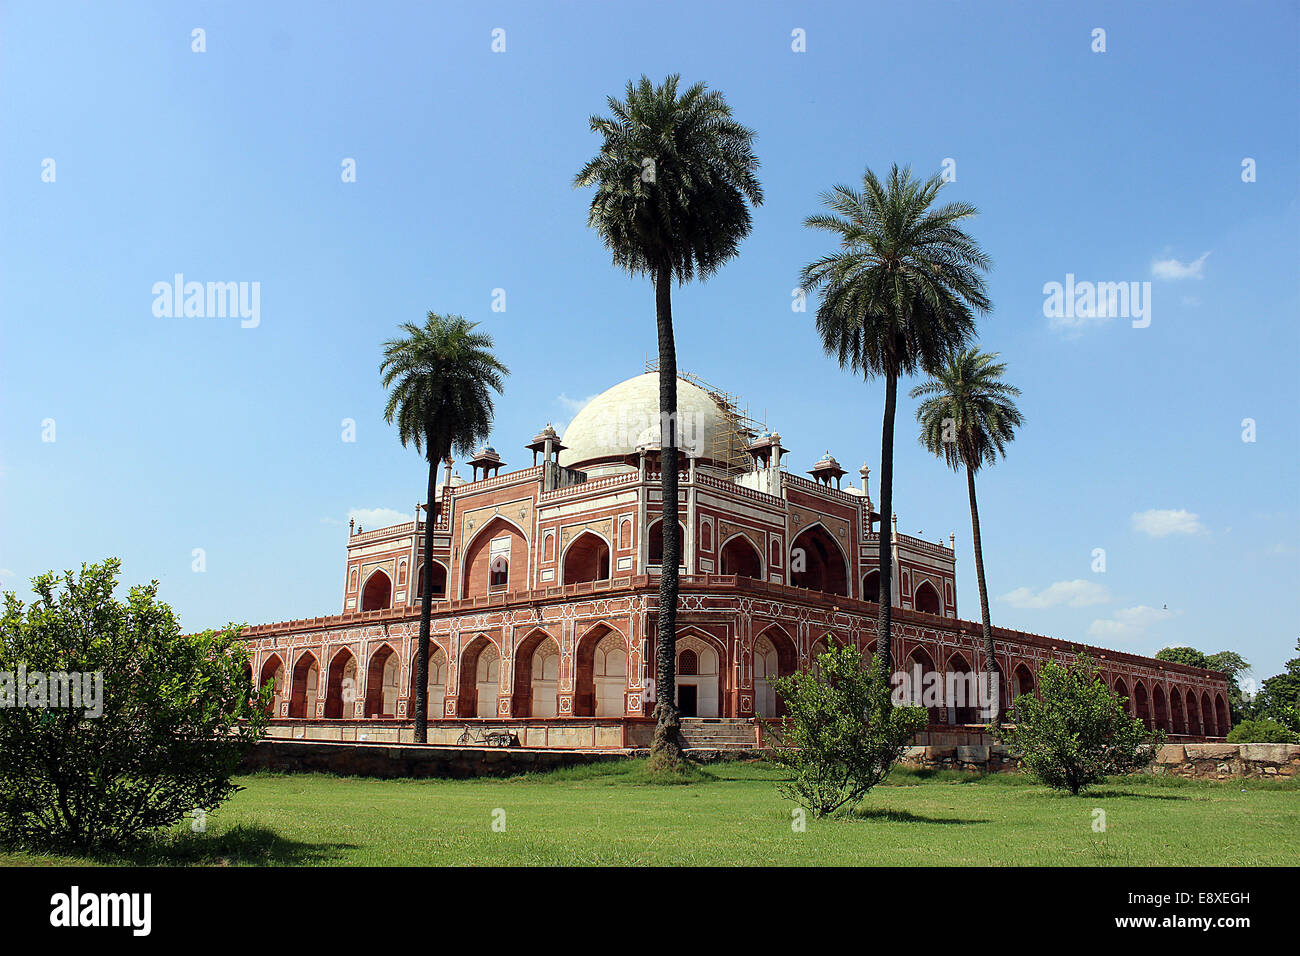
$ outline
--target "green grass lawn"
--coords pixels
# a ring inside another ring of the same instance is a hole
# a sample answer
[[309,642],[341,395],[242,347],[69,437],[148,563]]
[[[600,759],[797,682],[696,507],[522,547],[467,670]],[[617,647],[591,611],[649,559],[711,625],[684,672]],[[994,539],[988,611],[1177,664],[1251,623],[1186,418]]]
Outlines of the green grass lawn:
[[[1077,798],[1052,792],[1024,777],[898,770],[849,817],[807,821],[805,833],[792,829],[793,804],[776,793],[777,770],[763,764],[714,764],[693,784],[669,786],[646,784],[643,763],[626,761],[503,780],[378,780],[312,775],[260,774],[238,778],[245,789],[207,819],[207,833],[191,834],[188,824],[129,858],[99,860],[108,863],[235,865],[585,865],[808,865],[1292,865],[1300,855],[1300,785],[1252,781],[1194,782],[1174,778],[1138,776],[1115,780]],[[72,858],[0,853],[0,864],[82,863]],[[1106,832],[1094,832],[1094,809],[1105,810]],[[504,811],[504,831],[493,831],[494,811]]]

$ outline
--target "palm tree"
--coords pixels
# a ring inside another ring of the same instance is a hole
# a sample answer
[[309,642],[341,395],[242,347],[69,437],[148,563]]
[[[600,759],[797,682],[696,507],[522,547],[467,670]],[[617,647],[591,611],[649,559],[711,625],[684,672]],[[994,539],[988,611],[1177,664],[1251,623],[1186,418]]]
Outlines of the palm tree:
[[999,457],[1005,457],[1005,449],[1024,420],[1014,401],[1021,391],[1000,379],[1007,366],[996,361],[998,353],[989,354],[972,347],[952,355],[942,367],[932,373],[932,378],[910,390],[912,399],[925,398],[916,411],[922,445],[956,471],[965,466],[982,624],[984,670],[988,680],[989,701],[997,702],[997,671],[982,552],[982,542],[975,487],[975,474],[982,466],[994,464]]
[[671,310],[671,285],[674,277],[680,285],[694,278],[707,279],[738,252],[739,243],[751,230],[750,204],[760,206],[763,194],[755,173],[758,163],[752,149],[753,131],[735,122],[722,94],[698,82],[678,95],[679,76],[671,75],[658,88],[644,75],[636,85],[628,82],[623,100],[607,96],[608,117],[591,116],[590,129],[603,137],[599,152],[575,177],[574,188],[595,187],[588,214],[588,226],[600,234],[616,265],[634,275],[649,275],[655,291],[659,363],[664,547],[657,614],[655,735],[651,750],[658,766],[675,765],[680,756],[675,685],[676,614],[681,546],[678,522],[677,415],[677,368]]
[[947,355],[964,345],[974,333],[974,313],[989,310],[982,274],[991,261],[958,224],[976,214],[976,208],[961,201],[931,208],[943,184],[937,175],[923,182],[913,178],[910,170],[893,166],[885,184],[868,168],[860,192],[840,184],[820,197],[830,213],[806,217],[805,226],[830,232],[839,239],[839,249],[807,265],[800,274],[803,290],[824,290],[816,314],[816,326],[827,354],[865,378],[884,376],[886,388],[881,444],[881,523],[879,537],[880,604],[875,659],[886,674],[892,670],[891,627],[892,563],[891,532],[894,424],[898,376],[938,367]]
[[454,451],[467,456],[489,435],[494,411],[491,390],[501,393],[507,369],[492,353],[493,337],[473,330],[478,326],[457,315],[439,315],[429,311],[424,327],[405,322],[401,327],[404,336],[387,341],[380,369],[384,386],[391,389],[384,414],[386,423],[396,422],[402,444],[424,454],[429,464],[422,568],[421,611],[417,651],[415,742],[427,741],[428,674],[437,466]]

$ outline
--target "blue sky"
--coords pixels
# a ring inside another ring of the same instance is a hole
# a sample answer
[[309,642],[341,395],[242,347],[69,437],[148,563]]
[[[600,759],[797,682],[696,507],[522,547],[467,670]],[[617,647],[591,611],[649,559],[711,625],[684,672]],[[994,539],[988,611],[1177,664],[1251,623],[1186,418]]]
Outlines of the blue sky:
[[[816,346],[811,314],[790,307],[799,269],[828,245],[801,224],[825,189],[896,161],[929,173],[953,159],[957,178],[943,193],[980,207],[971,230],[995,261],[981,343],[1007,360],[1028,421],[1006,460],[978,479],[994,622],[1145,654],[1171,643],[1242,652],[1266,678],[1292,653],[1300,617],[1300,485],[1296,4],[1083,4],[923,3],[889,4],[606,4],[5,4],[0,14],[0,262],[0,581],[25,595],[31,575],[118,554],[128,583],[156,579],[188,628],[333,613],[340,609],[348,515],[382,509],[409,515],[425,486],[424,465],[381,420],[380,342],[430,309],[480,320],[512,370],[492,441],[511,464],[530,461],[522,446],[546,421],[566,422],[582,400],[639,371],[655,347],[651,287],[616,271],[584,220],[588,196],[569,184],[597,145],[586,119],[632,77],[677,72],[723,90],[738,119],[755,129],[766,200],[738,257],[710,281],[674,293],[681,366],[742,396],[784,436],[798,472],[829,450],[854,471],[865,460],[877,473],[883,386],[843,374]],[[900,530],[934,539],[957,532],[961,616],[979,617],[964,482],[918,448],[910,399],[899,407],[895,500]],[[259,320],[155,317],[153,286],[179,272],[189,280],[260,282]],[[1063,322],[1044,315],[1045,283],[1150,282],[1150,326],[1119,317]],[[343,418],[356,420],[356,442],[341,441]],[[205,30],[206,52],[192,52],[193,29]],[[1093,549],[1106,549],[1106,572],[1093,571]],[[1093,52],[1093,29],[1105,29],[1106,52]],[[493,289],[505,289],[506,311],[492,311]],[[1242,182],[1243,159],[1254,159],[1255,182]],[[793,30],[804,30],[806,53],[792,51]],[[205,551],[206,571],[192,571],[193,549]],[[1255,442],[1242,441],[1244,418],[1255,420]]]

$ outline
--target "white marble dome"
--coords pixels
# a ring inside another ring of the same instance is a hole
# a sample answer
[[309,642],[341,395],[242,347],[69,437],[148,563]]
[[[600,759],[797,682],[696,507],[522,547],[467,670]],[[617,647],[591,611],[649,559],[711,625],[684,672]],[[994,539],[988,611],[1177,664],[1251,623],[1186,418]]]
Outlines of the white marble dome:
[[[567,447],[558,457],[561,465],[580,469],[589,464],[636,454],[639,445],[659,445],[659,373],[646,373],[617,384],[594,398],[580,410],[565,430],[562,441]],[[678,378],[678,445],[692,457],[710,457],[714,446],[714,434],[720,415],[718,404],[707,391],[692,383]]]

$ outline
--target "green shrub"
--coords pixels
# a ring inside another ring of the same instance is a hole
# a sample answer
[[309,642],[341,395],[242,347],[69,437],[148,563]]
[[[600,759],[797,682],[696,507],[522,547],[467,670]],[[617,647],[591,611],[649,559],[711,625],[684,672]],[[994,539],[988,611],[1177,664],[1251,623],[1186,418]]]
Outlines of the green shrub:
[[779,791],[821,817],[844,807],[854,808],[890,771],[916,732],[924,728],[929,720],[925,707],[893,706],[889,678],[875,666],[868,666],[856,647],[831,641],[831,646],[817,658],[814,668],[781,677],[772,683],[789,710],[784,722],[765,722],[768,731],[779,741],[770,759],[789,773],[789,779],[778,784]]
[[1270,719],[1257,719],[1242,722],[1231,729],[1226,738],[1228,743],[1300,743],[1300,736],[1280,723]]
[[[209,812],[239,788],[228,779],[264,728],[270,688],[254,696],[247,658],[236,627],[184,635],[170,607],[156,600],[157,582],[132,588],[124,605],[113,598],[120,561],[111,559],[100,565],[83,565],[79,578],[67,571],[62,581],[50,572],[32,580],[38,600],[29,608],[7,591],[0,626],[0,791],[0,841],[19,848],[86,851],[122,847],[159,828],[170,826],[196,811]],[[33,696],[50,674],[81,675],[71,685],[88,692],[56,701]]]
[[1108,776],[1128,773],[1146,766],[1152,757],[1147,747],[1160,747],[1166,738],[1162,731],[1150,732],[1141,721],[1127,715],[1123,701],[1105,685],[1092,658],[1081,654],[1069,668],[1052,661],[1042,666],[1039,676],[1039,696],[1026,694],[1016,697],[1011,708],[1011,726],[989,728],[1000,742],[1010,747],[1021,759],[1023,766],[1051,788],[1068,790],[1075,795]]

